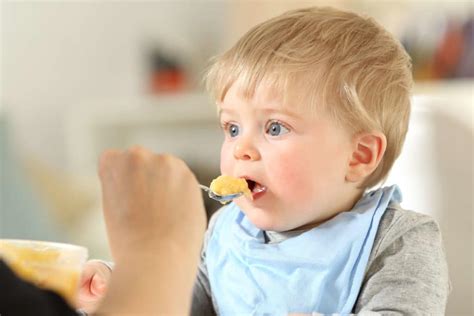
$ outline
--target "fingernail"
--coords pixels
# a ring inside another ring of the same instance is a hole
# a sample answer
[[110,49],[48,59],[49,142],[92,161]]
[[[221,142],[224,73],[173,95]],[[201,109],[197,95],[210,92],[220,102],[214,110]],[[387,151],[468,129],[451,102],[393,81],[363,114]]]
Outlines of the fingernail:
[[104,290],[105,288],[105,283],[103,282],[101,282],[96,285],[96,286],[98,290]]

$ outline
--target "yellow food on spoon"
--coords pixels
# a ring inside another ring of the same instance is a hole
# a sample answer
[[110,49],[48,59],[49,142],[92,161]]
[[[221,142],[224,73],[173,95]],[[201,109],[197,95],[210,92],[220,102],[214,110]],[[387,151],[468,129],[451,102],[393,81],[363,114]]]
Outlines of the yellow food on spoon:
[[212,181],[210,185],[210,189],[216,194],[221,195],[225,195],[234,194],[242,192],[247,196],[252,197],[252,194],[248,187],[247,181],[242,178],[237,178],[230,176],[225,175],[221,175]]

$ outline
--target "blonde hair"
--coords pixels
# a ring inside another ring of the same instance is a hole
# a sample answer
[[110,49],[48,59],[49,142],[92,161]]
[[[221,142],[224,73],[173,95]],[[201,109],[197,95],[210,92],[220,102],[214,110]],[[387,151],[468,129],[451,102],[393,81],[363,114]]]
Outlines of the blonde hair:
[[353,133],[376,131],[383,132],[387,139],[387,147],[383,158],[376,170],[362,183],[361,188],[371,187],[384,180],[401,151],[407,131],[410,112],[410,94],[413,83],[410,58],[401,45],[392,35],[371,18],[327,7],[314,7],[287,12],[258,25],[246,33],[233,47],[223,54],[214,58],[205,78],[207,88],[216,101],[222,101],[231,85],[238,81],[245,98],[251,98],[260,84],[268,83],[277,91],[281,91],[285,103],[293,103],[296,97],[306,100],[306,104],[315,110],[324,109],[339,124]]

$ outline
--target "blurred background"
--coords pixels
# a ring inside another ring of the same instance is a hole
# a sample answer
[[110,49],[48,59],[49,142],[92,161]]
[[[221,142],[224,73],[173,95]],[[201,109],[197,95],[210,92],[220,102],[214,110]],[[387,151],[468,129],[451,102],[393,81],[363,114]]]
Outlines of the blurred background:
[[[441,223],[453,288],[448,305],[447,315],[473,315],[473,257],[473,196],[474,20],[474,4],[470,1],[423,1],[419,0],[367,1],[209,1],[184,1],[0,1],[0,238],[24,238],[70,242],[87,246],[93,258],[110,258],[101,210],[100,193],[96,170],[98,156],[106,147],[124,148],[138,143],[157,152],[170,152],[184,159],[191,167],[201,183],[207,184],[219,174],[219,148],[221,137],[213,103],[203,90],[201,79],[210,57],[225,50],[253,25],[289,9],[313,5],[329,5],[371,15],[397,36],[413,58],[416,83],[410,130],[405,149],[388,181],[399,184],[404,194],[404,207],[434,216]],[[207,211],[211,213],[220,206],[206,199]]]

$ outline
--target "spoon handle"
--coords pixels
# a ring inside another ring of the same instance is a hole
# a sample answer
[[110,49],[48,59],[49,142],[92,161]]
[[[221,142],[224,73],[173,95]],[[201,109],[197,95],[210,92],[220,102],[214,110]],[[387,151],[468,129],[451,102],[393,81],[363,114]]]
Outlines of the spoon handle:
[[201,184],[199,184],[199,187],[205,191],[208,192],[212,191],[210,189],[210,188]]

